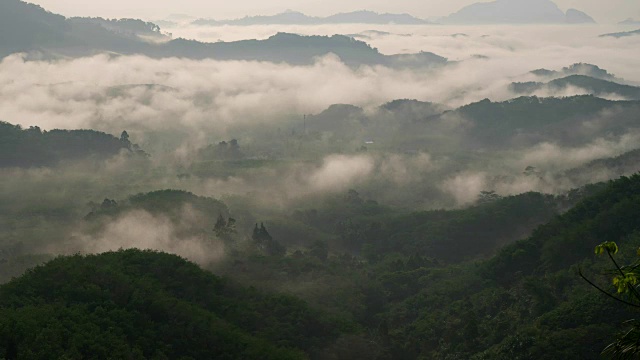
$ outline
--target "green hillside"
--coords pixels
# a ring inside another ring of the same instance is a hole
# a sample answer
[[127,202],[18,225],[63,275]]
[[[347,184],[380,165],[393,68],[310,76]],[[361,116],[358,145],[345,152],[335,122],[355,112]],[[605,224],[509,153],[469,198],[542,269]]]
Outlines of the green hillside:
[[127,250],[98,255],[61,257],[31,271],[0,288],[0,355],[7,359],[49,359],[54,358],[117,359],[305,359],[308,353],[324,347],[337,336],[339,328],[337,324],[293,297],[268,295],[252,289],[243,288],[213,275],[176,256],[149,251]]
[[122,152],[139,155],[147,155],[136,145],[131,143],[125,133],[120,139],[111,135],[102,132],[91,130],[59,130],[43,131],[38,127],[32,127],[25,129],[19,126],[0,121],[0,167],[24,167],[57,165],[59,162],[91,158],[104,159],[114,156]]

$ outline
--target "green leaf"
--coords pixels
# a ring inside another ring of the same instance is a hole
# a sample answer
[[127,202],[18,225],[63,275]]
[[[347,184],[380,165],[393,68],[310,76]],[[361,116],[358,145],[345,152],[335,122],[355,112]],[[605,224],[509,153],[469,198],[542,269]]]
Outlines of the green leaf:
[[[604,253],[605,251],[610,254],[615,254],[620,250],[615,242],[603,242],[603,243],[595,247],[595,254],[599,255]],[[639,256],[640,254],[640,248],[639,250]]]

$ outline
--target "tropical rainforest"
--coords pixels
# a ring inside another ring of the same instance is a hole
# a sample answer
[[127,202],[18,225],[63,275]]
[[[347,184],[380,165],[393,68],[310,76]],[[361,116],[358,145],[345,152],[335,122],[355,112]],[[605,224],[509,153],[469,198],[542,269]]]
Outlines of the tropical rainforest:
[[[640,355],[640,322],[635,320],[640,303],[640,81],[635,62],[638,47],[633,37],[598,36],[608,29],[588,21],[579,27],[563,23],[578,11],[558,12],[564,34],[549,36],[550,27],[473,26],[435,25],[433,20],[364,11],[321,18],[295,13],[219,21],[172,16],[169,33],[149,19],[62,16],[18,0],[0,2],[0,359],[147,359],[474,360],[637,359]],[[531,44],[525,42],[519,29],[531,30]],[[254,31],[257,38],[233,38]]]

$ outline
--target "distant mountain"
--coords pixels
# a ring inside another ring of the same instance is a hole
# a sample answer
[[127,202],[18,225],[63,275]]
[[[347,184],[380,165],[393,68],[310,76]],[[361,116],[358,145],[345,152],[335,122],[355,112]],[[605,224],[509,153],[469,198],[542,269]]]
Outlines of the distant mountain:
[[619,84],[615,82],[603,80],[583,75],[569,75],[571,76],[553,80],[547,83],[537,82],[511,83],[510,89],[516,93],[528,95],[540,90],[544,90],[552,93],[559,93],[570,87],[576,87],[587,91],[594,96],[619,95],[625,98],[635,100],[640,100],[640,87],[631,86]]
[[622,25],[627,25],[636,26],[640,26],[640,21],[632,18],[628,18],[628,19],[622,21],[617,24]]
[[429,24],[430,22],[426,20],[420,19],[408,14],[392,14],[388,13],[380,14],[369,11],[355,11],[357,12],[341,13],[324,18],[324,22],[332,24],[347,23],[381,24],[397,24],[410,25]]
[[199,19],[192,22],[192,24],[202,26],[213,26],[230,25],[239,26],[262,25],[307,25],[330,24],[345,24],[350,23],[373,24],[399,24],[410,25],[429,24],[429,21],[417,18],[407,14],[391,14],[387,13],[381,14],[370,11],[359,11],[337,14],[326,17],[312,17],[299,12],[289,10],[279,14],[267,16],[248,16],[243,18],[230,20]]
[[[502,150],[526,149],[544,143],[561,144],[568,147],[584,146],[601,137],[614,138],[631,132],[640,131],[640,100],[624,101],[613,101],[589,95],[566,97],[550,97],[524,96],[501,102],[493,102],[487,99],[466,105],[453,110],[443,105],[413,100],[396,100],[382,105],[372,112],[352,105],[336,104],[315,115],[306,116],[306,127],[309,133],[318,132],[331,133],[333,137],[345,141],[362,140],[374,140],[377,147],[385,144],[404,151],[411,151],[416,149],[443,150],[454,144],[455,151]],[[603,89],[607,86],[612,86],[616,89],[627,89],[622,85],[588,78]],[[607,122],[598,122],[599,126],[595,127],[591,124],[609,109],[611,114]],[[581,77],[571,78],[555,82],[556,86],[562,86],[563,82],[578,82]]]
[[576,182],[584,182],[584,179],[593,182],[595,178],[602,181],[613,178],[617,178],[621,176],[628,176],[640,172],[640,149],[636,149],[622,154],[618,156],[614,157],[593,160],[579,167],[565,171],[562,176]]
[[243,18],[230,20],[198,19],[192,22],[193,25],[204,26],[212,26],[233,25],[238,26],[261,25],[277,24],[281,25],[298,24],[315,24],[319,23],[319,18],[311,17],[299,12],[289,11],[269,16],[248,16]]
[[154,23],[144,21],[137,19],[115,19],[91,18],[76,17],[67,19],[67,22],[79,24],[90,24],[99,26],[123,36],[144,39],[169,40],[170,36],[162,33],[160,26]]
[[362,126],[368,122],[368,120],[362,108],[351,105],[343,104],[335,104],[318,114],[309,116],[307,121],[308,129],[312,131],[346,132],[362,128]]
[[566,13],[566,20],[565,18],[566,23],[571,24],[581,24],[596,23],[594,19],[587,14],[581,11],[574,9],[568,9]]
[[[453,144],[455,151],[481,151],[528,149],[543,143],[560,144],[567,147],[580,147],[591,143],[598,138],[615,138],[631,132],[640,132],[640,101],[613,101],[589,95],[544,98],[533,96],[525,96],[501,102],[493,102],[487,99],[452,110],[442,105],[412,100],[395,100],[381,106],[373,112],[351,105],[333,105],[317,115],[307,116],[306,123],[309,134],[315,131],[329,133],[343,141],[359,141],[374,140],[376,146],[389,146],[406,151],[425,148],[429,151],[443,151]],[[599,121],[597,127],[593,126],[594,120],[598,120],[603,112],[611,114],[607,122]]]
[[299,65],[311,64],[317,57],[332,53],[336,55],[346,64],[350,66],[371,65],[382,65],[392,67],[418,67],[443,65],[447,63],[447,59],[432,53],[424,52],[415,54],[391,55],[384,55],[365,43],[343,35],[323,36],[306,36],[284,33],[279,33],[265,40],[246,40],[234,42],[203,43],[181,39],[175,40],[161,46],[153,46],[147,54],[156,57],[179,56],[198,59],[211,58],[222,60],[252,60],[278,62],[283,62]]
[[620,38],[624,37],[640,35],[640,29],[637,30],[624,32],[611,33],[600,35],[600,37],[611,37]]
[[390,112],[415,121],[443,113],[444,111],[451,110],[447,106],[429,102],[424,102],[412,99],[398,99],[391,101],[384,104],[379,107],[378,112]]
[[307,119],[307,126],[311,130],[337,132],[360,129],[364,126],[368,126],[374,124],[381,116],[385,122],[387,117],[392,117],[394,123],[401,123],[421,121],[428,117],[441,114],[450,109],[444,105],[410,99],[397,99],[379,106],[373,114],[367,115],[364,110],[360,107],[348,104],[334,104],[316,115],[310,115]]
[[[559,143],[569,146],[580,146],[592,142],[595,136],[620,136],[634,129],[640,131],[640,120],[637,115],[640,110],[640,101],[612,101],[588,95],[571,97],[555,98],[522,97],[502,102],[494,102],[486,100],[470,104],[439,116],[442,121],[457,121],[461,118],[468,122],[464,130],[465,145],[473,149],[513,149],[533,146],[542,142]],[[584,123],[597,118],[599,113],[608,109],[616,109],[615,119],[596,129],[585,127]]]
[[240,60],[253,61],[283,62],[298,65],[312,64],[316,58],[332,53],[336,55],[349,66],[372,65],[380,65],[394,67],[427,67],[447,64],[447,59],[428,52],[388,56],[382,54],[364,42],[345,36],[302,36],[293,34],[279,33],[265,40],[248,40],[233,42],[204,43],[191,40],[179,39],[171,40],[163,36],[157,25],[136,20],[115,20],[76,18],[68,19],[48,12],[40,7],[17,0],[6,0],[0,3],[0,58],[17,52],[38,53],[40,57],[50,58],[88,56],[104,52],[127,55],[140,54],[156,58],[179,57],[194,59]]
[[606,70],[601,68],[596,65],[585,63],[575,63],[558,71],[546,69],[543,68],[531,71],[530,73],[540,77],[546,78],[548,80],[575,75],[582,75],[603,80],[619,82],[623,82],[623,80],[617,78]]
[[562,24],[595,23],[594,19],[582,12],[574,9],[567,10],[567,13],[562,12],[555,3],[549,0],[496,0],[496,1],[485,3],[475,3],[466,7],[451,15],[442,19],[442,23],[461,24],[495,24],[506,23],[515,24],[548,23]]

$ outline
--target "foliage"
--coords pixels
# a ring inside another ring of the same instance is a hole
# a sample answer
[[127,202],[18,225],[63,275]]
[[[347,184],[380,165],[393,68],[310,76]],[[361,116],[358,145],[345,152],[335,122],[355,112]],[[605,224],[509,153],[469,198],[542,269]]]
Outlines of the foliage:
[[266,228],[262,222],[259,227],[256,222],[252,235],[252,241],[258,248],[260,250],[266,254],[272,256],[283,256],[286,252],[286,248],[277,241],[271,236]]
[[336,337],[339,325],[293,297],[268,295],[253,289],[243,288],[204,271],[177,256],[147,251],[127,250],[99,255],[60,257],[0,287],[0,339],[0,353],[9,359],[82,358],[154,358],[297,359],[305,358],[303,351],[313,352],[331,342]]
[[[606,254],[614,267],[608,272],[614,274],[611,280],[613,286],[617,291],[617,296],[610,293],[592,282],[581,274],[582,277],[591,285],[609,297],[617,301],[617,304],[622,304],[630,310],[637,310],[640,306],[640,292],[638,292],[638,276],[637,269],[640,268],[640,260],[636,259],[632,264],[626,265],[620,265],[614,256],[618,253],[619,249],[617,243],[612,241],[608,241],[602,243],[595,247],[595,253],[598,255]],[[634,319],[624,322],[628,329],[624,332],[612,343],[605,348],[603,353],[606,357],[614,359],[636,359],[640,353],[640,322]],[[637,253],[640,257],[640,249]]]
[[132,154],[145,155],[143,151],[136,145],[129,142],[128,138],[120,139],[108,134],[91,130],[59,130],[43,131],[37,127],[32,127],[23,130],[19,125],[14,125],[4,122],[0,122],[0,167],[17,167],[50,166],[55,165],[62,161],[79,160],[94,157],[101,159],[112,157],[123,151]]

